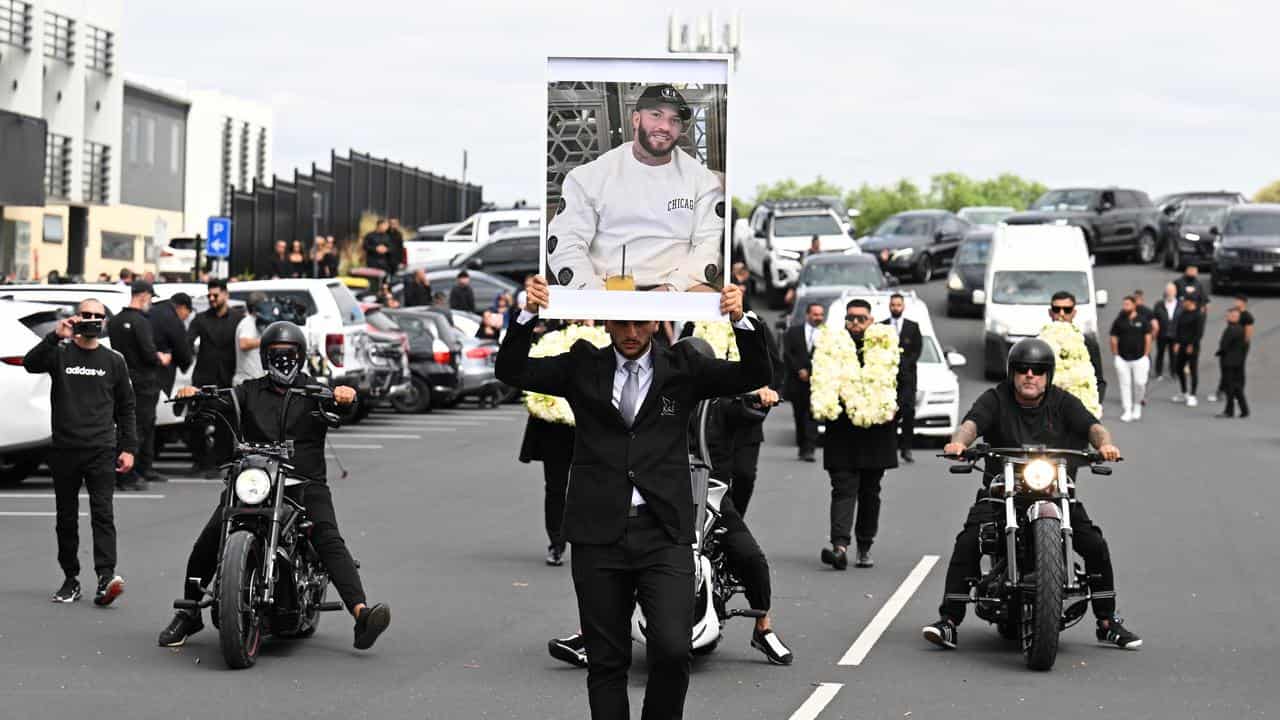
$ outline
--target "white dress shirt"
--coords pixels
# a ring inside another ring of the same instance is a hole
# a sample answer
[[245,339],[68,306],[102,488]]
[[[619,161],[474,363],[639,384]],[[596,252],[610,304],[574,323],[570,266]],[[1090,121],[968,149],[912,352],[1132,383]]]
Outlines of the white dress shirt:
[[807,351],[812,352],[814,345],[814,337],[817,331],[816,327],[810,323],[806,322],[804,326],[805,328],[805,338]]

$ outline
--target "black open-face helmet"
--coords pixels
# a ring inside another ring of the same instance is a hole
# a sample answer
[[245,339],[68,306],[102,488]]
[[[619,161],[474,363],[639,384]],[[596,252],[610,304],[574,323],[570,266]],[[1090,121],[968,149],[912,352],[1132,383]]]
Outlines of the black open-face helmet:
[[261,334],[259,352],[262,365],[271,381],[277,385],[288,386],[292,384],[301,370],[306,356],[307,342],[305,334],[299,326],[291,322],[277,321],[268,326]]
[[1010,349],[1007,360],[1007,371],[1010,378],[1015,375],[1014,366],[1030,366],[1036,368],[1042,368],[1046,371],[1048,384],[1052,384],[1055,368],[1056,356],[1052,347],[1045,341],[1038,338],[1026,338],[1019,341]]

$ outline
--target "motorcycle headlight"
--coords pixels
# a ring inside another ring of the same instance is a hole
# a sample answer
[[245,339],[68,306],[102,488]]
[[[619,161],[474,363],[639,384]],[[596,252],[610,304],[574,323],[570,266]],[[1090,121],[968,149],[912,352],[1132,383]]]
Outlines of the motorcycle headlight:
[[960,291],[964,290],[964,284],[962,279],[957,272],[953,272],[948,275],[947,286],[950,290],[956,291]]
[[1188,232],[1184,234],[1184,238],[1189,241],[1196,242],[1201,239],[1199,234],[1195,233]]
[[1053,484],[1056,473],[1054,465],[1044,460],[1033,460],[1024,467],[1023,474],[1023,480],[1029,489],[1039,492],[1046,490]]
[[270,493],[271,481],[266,471],[259,468],[249,468],[240,472],[236,477],[234,487],[237,497],[246,504],[255,505],[262,503]]

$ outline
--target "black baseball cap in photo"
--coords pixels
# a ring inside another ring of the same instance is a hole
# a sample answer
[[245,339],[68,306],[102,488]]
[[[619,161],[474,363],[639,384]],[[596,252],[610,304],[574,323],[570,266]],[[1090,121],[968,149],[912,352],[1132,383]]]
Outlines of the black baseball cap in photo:
[[692,117],[692,111],[683,97],[675,87],[669,84],[649,85],[642,93],[636,103],[636,109],[639,110],[651,108],[666,104],[674,106],[677,110],[682,121],[686,122]]
[[131,285],[131,295],[154,294],[154,290],[152,284],[145,280],[134,280]]

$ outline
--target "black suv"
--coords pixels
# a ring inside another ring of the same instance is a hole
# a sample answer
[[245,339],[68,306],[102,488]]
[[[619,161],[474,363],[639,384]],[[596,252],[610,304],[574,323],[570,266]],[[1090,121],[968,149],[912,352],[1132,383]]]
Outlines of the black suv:
[[915,282],[926,283],[933,278],[936,270],[949,267],[963,238],[973,226],[947,210],[917,210],[899,213],[887,218],[872,233],[857,241],[862,250],[878,258],[884,271],[895,276],[910,276]]
[[1165,266],[1180,271],[1190,264],[1207,265],[1212,262],[1214,243],[1223,224],[1226,212],[1231,205],[1220,200],[1185,200],[1175,205],[1176,211],[1169,221],[1169,237],[1165,254]]
[[1056,224],[1079,226],[1084,233],[1089,251],[1093,255],[1131,253],[1139,263],[1150,263],[1156,258],[1159,244],[1159,214],[1148,196],[1143,191],[1121,188],[1068,188],[1051,190],[1036,200],[1028,211],[1013,214],[1003,221],[1008,224]]
[[1175,217],[1180,211],[1182,206],[1189,201],[1209,201],[1227,204],[1239,204],[1248,202],[1248,198],[1240,192],[1221,190],[1216,191],[1193,191],[1173,193],[1161,196],[1154,200],[1154,204],[1159,214],[1159,224],[1160,252],[1163,256],[1165,267],[1172,267],[1170,252],[1173,248],[1173,241],[1176,237],[1173,227]]
[[1274,285],[1280,283],[1280,204],[1243,204],[1231,206],[1227,211],[1214,243],[1213,261],[1214,267],[1211,276],[1211,293],[1225,293],[1238,284],[1263,284]]

